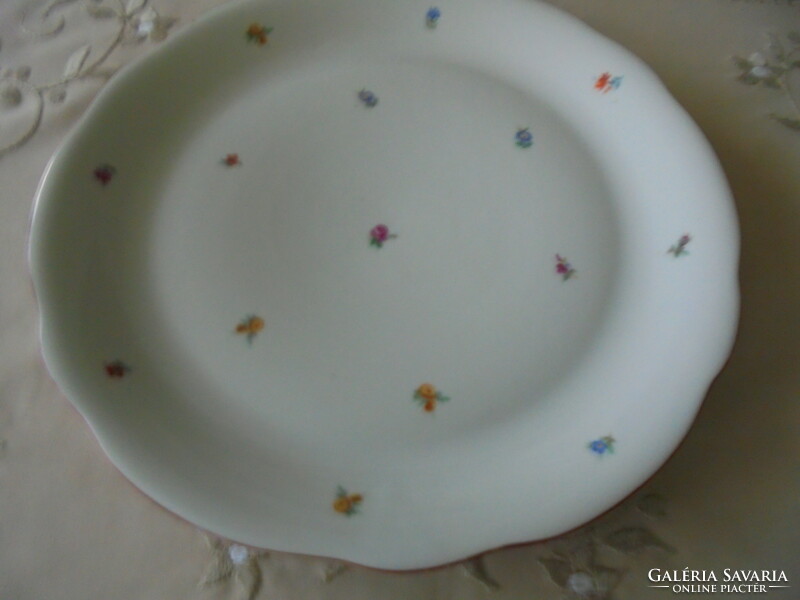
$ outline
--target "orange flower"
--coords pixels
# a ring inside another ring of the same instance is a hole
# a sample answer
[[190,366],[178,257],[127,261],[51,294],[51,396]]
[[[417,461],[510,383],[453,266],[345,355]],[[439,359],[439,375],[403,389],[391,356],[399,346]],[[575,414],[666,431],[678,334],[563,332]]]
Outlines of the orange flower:
[[347,514],[352,510],[352,502],[350,498],[346,496],[338,497],[333,503],[333,509],[337,512]]
[[434,401],[438,398],[438,393],[434,385],[428,383],[424,383],[417,388],[416,393],[419,397],[427,401]]
[[422,383],[415,391],[413,395],[414,400],[422,407],[425,412],[432,413],[436,410],[438,403],[449,401],[449,397],[445,396],[433,385],[429,383]]
[[236,327],[235,331],[239,334],[246,334],[248,342],[252,342],[253,338],[261,331],[264,329],[265,325],[264,319],[255,315],[250,315],[241,321]]
[[363,495],[358,493],[350,494],[343,487],[339,486],[337,490],[336,498],[331,505],[336,512],[350,516],[357,513],[357,508],[363,500]]
[[272,30],[272,28],[265,28],[264,26],[257,23],[252,23],[245,32],[249,41],[256,41],[260,45],[265,45],[268,41],[268,35]]

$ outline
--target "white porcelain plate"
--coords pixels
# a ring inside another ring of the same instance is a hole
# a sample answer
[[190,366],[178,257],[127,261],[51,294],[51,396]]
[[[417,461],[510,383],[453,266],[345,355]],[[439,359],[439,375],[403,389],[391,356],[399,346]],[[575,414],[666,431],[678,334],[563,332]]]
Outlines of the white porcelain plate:
[[708,386],[730,351],[737,315],[737,225],[726,183],[707,143],[648,68],[619,47],[552,7],[520,0],[337,0],[255,0],[219,9],[113,79],[52,161],[39,192],[31,239],[32,272],[41,304],[44,353],[48,367],[123,473],[157,502],[205,529],[252,546],[333,557],[388,569],[421,568],[449,562],[498,546],[556,536],[599,515],[636,489],[667,459],[687,432]]

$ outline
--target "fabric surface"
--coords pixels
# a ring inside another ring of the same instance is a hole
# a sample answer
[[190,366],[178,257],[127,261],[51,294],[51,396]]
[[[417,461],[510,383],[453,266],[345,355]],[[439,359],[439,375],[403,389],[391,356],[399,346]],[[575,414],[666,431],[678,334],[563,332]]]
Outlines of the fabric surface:
[[481,559],[420,573],[384,573],[321,559],[271,552],[263,554],[215,540],[154,504],[127,482],[105,457],[87,425],[51,381],[40,358],[37,307],[28,272],[26,252],[32,199],[50,156],[116,68],[155,49],[161,41],[221,2],[214,0],[55,1],[5,0],[0,4],[0,336],[0,599],[17,600],[115,598],[138,600],[235,598],[312,599],[543,599],[576,598],[656,599],[674,595],[669,589],[647,587],[649,570],[773,570],[785,572],[788,588],[769,589],[771,598],[796,598],[800,584],[800,222],[800,34],[800,2],[725,0],[561,0],[553,2],[645,59],[703,130],[719,157],[734,194],[742,233],[741,279],[742,306],[739,336],[728,364],[712,386],[694,427],[671,461],[633,497],[592,524],[560,540],[490,552]]

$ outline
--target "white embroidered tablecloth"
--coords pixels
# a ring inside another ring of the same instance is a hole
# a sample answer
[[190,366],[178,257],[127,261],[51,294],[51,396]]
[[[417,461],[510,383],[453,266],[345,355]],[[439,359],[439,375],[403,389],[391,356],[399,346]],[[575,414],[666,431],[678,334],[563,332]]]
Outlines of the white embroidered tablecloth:
[[734,193],[742,232],[742,311],[738,340],[728,364],[714,384],[689,436],[668,464],[631,499],[590,525],[561,540],[494,551],[476,560],[421,573],[391,574],[314,558],[255,551],[215,540],[157,506],[128,483],[105,458],[88,427],[48,377],[39,354],[37,310],[26,263],[29,218],[36,187],[51,154],[115,69],[148,52],[220,0],[1,0],[0,5],[0,437],[0,600],[272,598],[276,600],[351,599],[655,599],[676,595],[671,589],[651,587],[648,572],[715,573],[767,570],[783,576],[785,587],[734,595],[744,597],[798,598],[800,577],[800,2],[772,0],[559,0],[554,2],[647,61],[704,131],[718,155]]

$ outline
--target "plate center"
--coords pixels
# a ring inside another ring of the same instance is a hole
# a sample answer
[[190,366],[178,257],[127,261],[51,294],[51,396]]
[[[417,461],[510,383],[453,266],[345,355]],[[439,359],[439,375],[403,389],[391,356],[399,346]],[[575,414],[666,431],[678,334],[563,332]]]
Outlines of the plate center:
[[[192,400],[206,409],[240,412],[259,427],[294,432],[307,444],[323,446],[345,432],[362,431],[358,444],[402,444],[435,421],[439,440],[472,432],[547,402],[547,392],[579,364],[602,322],[614,285],[618,234],[615,211],[606,182],[589,149],[553,108],[499,79],[461,65],[438,62],[397,62],[392,64],[324,65],[258,81],[196,132],[176,161],[162,195],[153,233],[152,295],[159,322],[177,350],[222,396],[210,393]],[[449,400],[431,408],[413,394],[426,382]],[[249,337],[235,329],[254,314],[265,326]],[[235,165],[222,160],[235,153]]]

